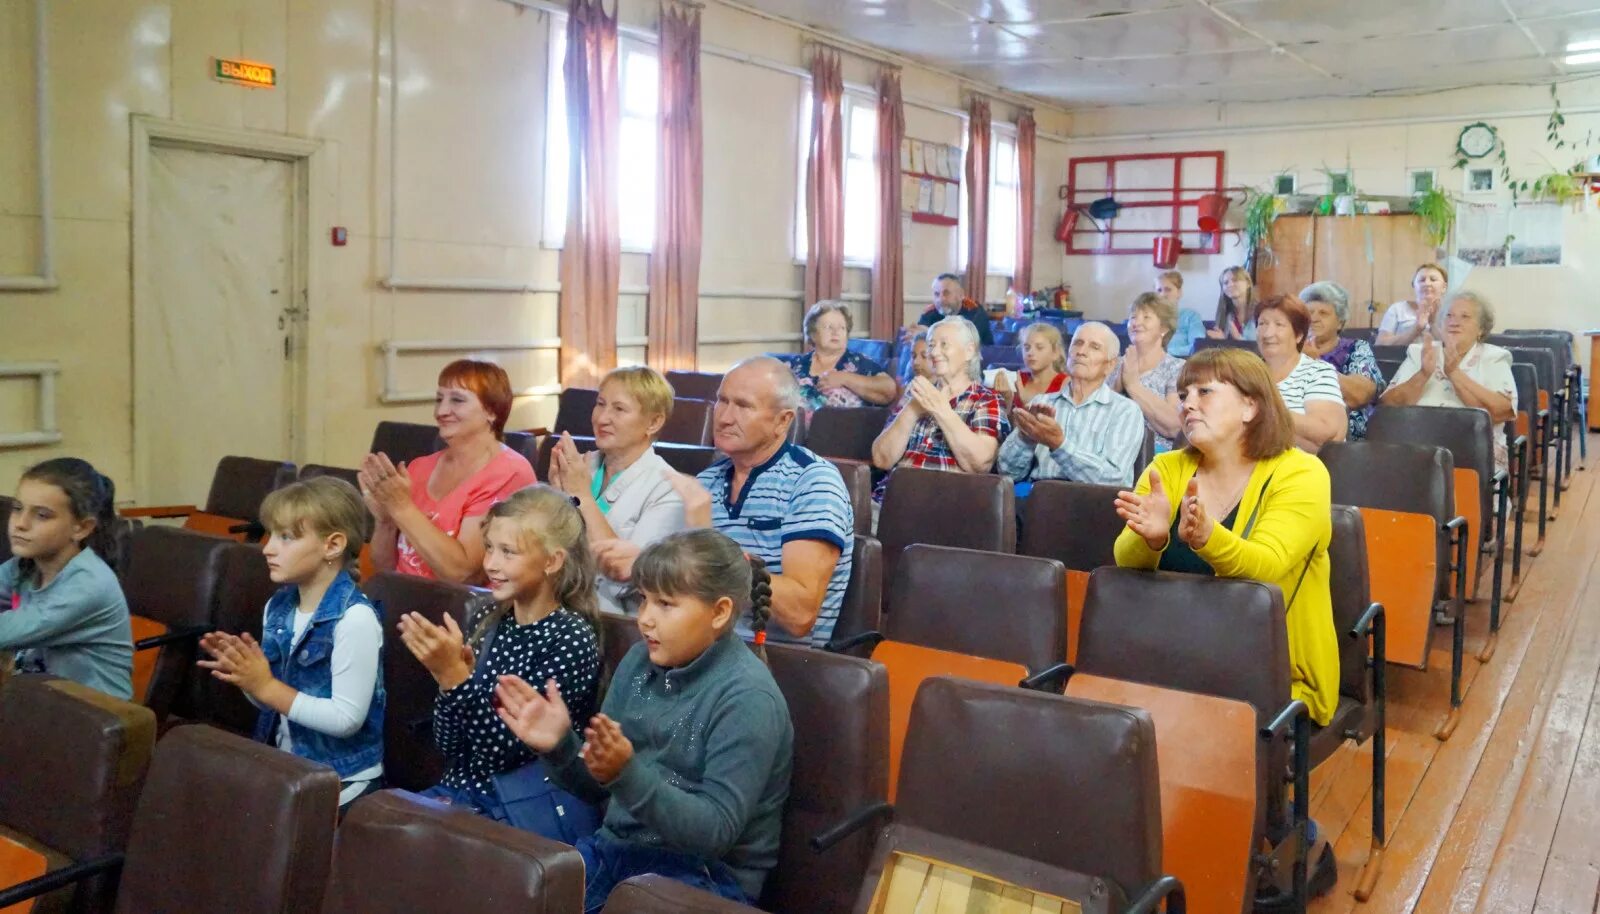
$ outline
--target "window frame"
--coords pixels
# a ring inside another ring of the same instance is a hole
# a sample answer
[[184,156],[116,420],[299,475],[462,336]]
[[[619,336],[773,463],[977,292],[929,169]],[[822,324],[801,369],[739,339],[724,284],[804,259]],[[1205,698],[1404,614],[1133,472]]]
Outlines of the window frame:
[[[567,138],[564,74],[566,15],[552,14],[549,18],[547,53],[546,107],[544,113],[543,186],[541,248],[549,250],[564,249],[567,218],[566,205],[570,199],[570,187],[566,187],[568,167],[563,167],[557,176],[554,168],[557,130],[553,129],[558,111],[562,125],[558,135]],[[660,60],[659,45],[623,34],[618,43],[619,139],[618,160],[619,176],[630,168],[626,159],[626,145],[620,143],[623,123],[629,120],[624,89],[630,59],[641,54],[654,60],[658,68]],[[641,244],[642,238],[622,236],[621,252],[628,254],[651,254],[654,248],[655,219],[651,219],[648,242]],[[648,157],[652,168],[650,209],[653,215],[656,203],[655,194],[660,179],[659,156],[653,154]],[[659,110],[659,80],[657,80],[656,112],[632,116],[634,120],[647,119],[652,126],[656,123]],[[621,201],[619,185],[619,234],[622,230],[620,215]],[[558,196],[563,204],[558,210],[554,205]],[[565,166],[571,161],[563,156]]]
[[[795,217],[791,240],[793,264],[802,267],[808,263],[809,253],[806,235],[806,169],[809,151],[811,117],[812,81],[807,77],[801,81],[798,128]],[[851,141],[853,135],[853,111],[858,107],[870,110],[873,116],[873,148],[876,148],[876,99],[864,93],[853,92],[846,88],[842,98],[843,108],[841,115],[843,131],[842,143],[844,151],[842,179],[845,183],[844,192],[846,198],[850,198],[849,173]],[[864,259],[853,257],[846,240],[843,263],[846,268],[871,269],[875,264],[878,232],[874,230],[870,234],[871,253]],[[874,199],[878,198],[875,163],[871,155],[867,160],[872,169]],[[846,239],[849,239],[849,219],[845,220]]]

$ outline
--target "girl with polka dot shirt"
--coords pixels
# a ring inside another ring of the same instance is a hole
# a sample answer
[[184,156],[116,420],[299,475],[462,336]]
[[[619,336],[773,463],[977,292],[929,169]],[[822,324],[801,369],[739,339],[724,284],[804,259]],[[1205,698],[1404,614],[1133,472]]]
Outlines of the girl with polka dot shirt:
[[[424,794],[519,827],[532,827],[520,813],[530,785],[544,784],[539,758],[497,717],[494,691],[500,676],[514,675],[535,683],[558,682],[562,694],[585,710],[574,719],[584,721],[595,709],[601,670],[595,572],[580,513],[568,496],[542,484],[520,490],[487,513],[483,570],[489,592],[469,601],[465,630],[447,613],[439,626],[412,612],[400,618],[401,640],[440,684],[433,717],[435,742],[449,763],[442,781]],[[567,823],[578,828],[595,811],[581,808]],[[546,810],[564,805],[544,803]]]

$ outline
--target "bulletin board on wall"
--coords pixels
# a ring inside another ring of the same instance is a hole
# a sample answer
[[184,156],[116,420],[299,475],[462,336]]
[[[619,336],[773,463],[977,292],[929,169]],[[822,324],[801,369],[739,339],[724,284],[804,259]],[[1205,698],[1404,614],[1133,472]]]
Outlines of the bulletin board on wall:
[[1067,182],[1061,191],[1067,206],[1086,212],[1094,201],[1109,197],[1119,206],[1116,215],[1107,219],[1079,218],[1065,242],[1067,254],[1133,254],[1150,256],[1156,238],[1178,237],[1183,253],[1220,254],[1222,234],[1201,232],[1197,225],[1201,197],[1223,193],[1224,154],[1221,150],[1188,152],[1076,157],[1069,160]]
[[939,225],[954,226],[958,224],[960,211],[960,189],[963,158],[961,147],[907,137],[903,140],[901,148],[902,196],[902,209],[910,214],[913,221]]

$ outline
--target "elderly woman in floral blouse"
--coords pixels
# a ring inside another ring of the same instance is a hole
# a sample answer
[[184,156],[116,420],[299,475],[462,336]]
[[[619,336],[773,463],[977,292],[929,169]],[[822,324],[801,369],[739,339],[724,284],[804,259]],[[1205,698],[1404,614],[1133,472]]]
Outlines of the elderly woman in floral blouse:
[[847,348],[853,321],[849,307],[843,301],[825,300],[816,303],[807,312],[803,325],[805,340],[812,348],[796,355],[780,357],[790,368],[799,383],[808,414],[824,407],[854,407],[889,404],[895,400],[898,390],[896,382],[882,365]]
[[1299,297],[1308,309],[1311,318],[1310,329],[1303,347],[1304,354],[1332,365],[1339,374],[1339,384],[1349,413],[1348,440],[1364,440],[1367,424],[1385,384],[1371,347],[1365,341],[1341,337],[1340,332],[1348,321],[1348,293],[1336,283],[1324,281],[1315,283],[1302,290]]

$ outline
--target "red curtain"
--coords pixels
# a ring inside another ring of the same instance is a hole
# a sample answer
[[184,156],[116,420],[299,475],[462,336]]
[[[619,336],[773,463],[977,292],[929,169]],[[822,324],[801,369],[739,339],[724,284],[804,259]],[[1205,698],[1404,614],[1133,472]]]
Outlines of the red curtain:
[[703,176],[702,117],[700,69],[700,9],[668,1],[660,7],[660,92],[656,231],[649,272],[648,333],[648,363],[660,371],[696,368],[697,362],[698,289],[702,239]]
[[1017,158],[1019,179],[1018,196],[1018,216],[1016,262],[1012,281],[1013,290],[1020,299],[1031,292],[1033,248],[1035,191],[1034,161],[1036,142],[1036,123],[1031,111],[1024,111],[1017,121]]
[[877,128],[875,162],[878,181],[879,229],[872,277],[870,327],[871,338],[894,341],[904,318],[904,254],[902,240],[902,187],[900,151],[906,133],[900,75],[897,70],[885,69],[878,75]]
[[984,305],[987,268],[987,245],[991,159],[991,123],[990,106],[986,100],[974,97],[970,103],[965,170],[965,179],[967,183],[967,216],[968,260],[965,285],[968,296],[980,306]]
[[842,110],[843,86],[840,56],[834,51],[817,46],[812,57],[812,117],[806,176],[807,214],[807,259],[805,275],[805,307],[820,300],[838,298],[842,291],[844,218],[843,211],[843,137]]
[[564,64],[570,155],[568,218],[560,271],[561,289],[559,316],[561,382],[568,386],[593,386],[615,363],[620,251],[617,191],[618,169],[619,95],[617,19],[604,11],[603,0],[571,0],[567,29],[567,49]]

